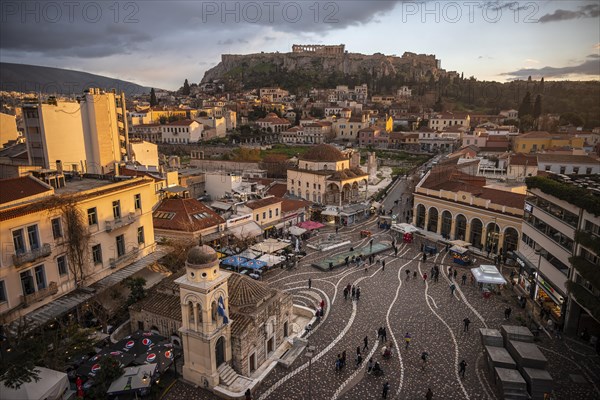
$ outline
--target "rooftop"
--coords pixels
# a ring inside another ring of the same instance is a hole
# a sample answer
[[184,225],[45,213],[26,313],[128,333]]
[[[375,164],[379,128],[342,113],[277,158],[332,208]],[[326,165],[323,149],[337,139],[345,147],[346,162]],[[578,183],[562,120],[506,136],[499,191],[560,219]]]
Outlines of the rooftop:
[[244,204],[249,208],[254,210],[257,209],[271,205],[278,204],[276,203],[281,203],[282,199],[277,197],[267,197],[262,199],[249,201]]
[[153,223],[155,229],[190,232],[196,232],[225,223],[225,220],[207,206],[195,199],[191,198],[170,198],[163,200],[153,214]]
[[0,205],[13,202],[18,200],[48,192],[46,193],[51,194],[54,190],[43,182],[32,176],[28,175],[29,176],[22,177],[3,179],[0,180],[0,186],[3,190],[0,190]]
[[589,156],[585,155],[559,154],[549,154],[544,153],[536,155],[538,162],[549,163],[553,163],[580,164],[596,164],[600,162],[599,160]]
[[319,145],[315,145],[308,150],[307,152],[300,156],[300,160],[319,162],[333,162],[342,161],[347,159],[342,152],[333,146],[326,144],[321,144]]

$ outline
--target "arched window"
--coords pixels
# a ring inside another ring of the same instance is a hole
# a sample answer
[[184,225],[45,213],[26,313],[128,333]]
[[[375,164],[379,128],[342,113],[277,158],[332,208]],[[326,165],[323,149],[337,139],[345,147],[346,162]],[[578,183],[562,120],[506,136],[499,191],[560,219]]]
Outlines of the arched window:
[[212,321],[215,322],[217,321],[217,315],[218,307],[216,302],[214,300],[211,305],[211,313]]
[[194,309],[194,305],[191,300],[188,303],[188,310],[189,322],[190,324],[194,324],[195,320]]

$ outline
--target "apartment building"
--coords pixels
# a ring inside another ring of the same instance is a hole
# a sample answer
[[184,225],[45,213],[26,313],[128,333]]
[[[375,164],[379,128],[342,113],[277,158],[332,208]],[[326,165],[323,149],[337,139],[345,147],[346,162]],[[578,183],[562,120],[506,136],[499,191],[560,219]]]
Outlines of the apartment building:
[[[92,286],[139,260],[141,269],[147,256],[153,258],[146,263],[153,262],[160,252],[153,254],[155,246],[152,218],[152,208],[154,204],[154,182],[146,178],[135,178],[118,181],[84,178],[60,184],[55,188],[32,176],[0,180],[0,244],[2,255],[0,262],[0,318],[5,323],[9,323],[23,316],[27,316],[38,322],[44,322],[59,308],[54,301],[68,295],[79,288]],[[42,307],[58,307],[48,311],[37,313]],[[77,235],[74,226],[81,230]],[[66,303],[61,303],[63,312]]]
[[435,114],[429,121],[428,128],[440,131],[448,127],[462,127],[469,128],[471,117],[467,114],[446,112],[446,113]]
[[598,277],[600,266],[600,177],[563,177],[554,174],[547,177],[539,176],[526,179],[529,195],[526,200],[522,228],[521,242],[516,257],[520,267],[519,286],[539,305],[549,311],[555,323],[563,326],[565,333],[577,334],[585,330],[592,336],[600,337],[600,316],[599,309],[600,281]]
[[204,125],[194,120],[187,119],[185,120],[178,120],[165,125],[161,125],[161,135],[163,143],[174,144],[183,144],[196,143],[203,137]]
[[57,168],[56,162],[60,160],[64,169],[100,174],[106,173],[114,169],[114,163],[124,161],[128,154],[128,127],[124,93],[106,92],[99,89],[91,88],[75,101],[58,101],[51,98],[46,102],[27,103],[23,105],[23,119],[30,164],[52,169]]
[[249,201],[243,205],[238,207],[238,213],[251,213],[255,222],[265,231],[267,231],[275,227],[275,224],[279,222],[282,218],[281,208],[282,206],[282,199],[277,197],[272,196],[257,200]]

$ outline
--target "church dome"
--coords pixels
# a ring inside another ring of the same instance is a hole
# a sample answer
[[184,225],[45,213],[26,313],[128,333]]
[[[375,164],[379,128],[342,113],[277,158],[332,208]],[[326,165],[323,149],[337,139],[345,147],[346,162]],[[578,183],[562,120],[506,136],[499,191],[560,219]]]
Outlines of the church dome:
[[228,280],[229,305],[235,307],[258,306],[272,295],[271,290],[265,285],[241,274],[233,273]]
[[304,160],[318,162],[333,162],[342,161],[347,159],[343,154],[343,153],[333,146],[326,144],[320,144],[314,146],[308,150],[305,154],[300,157],[301,160]]
[[205,245],[193,247],[188,253],[187,260],[187,264],[190,266],[199,265],[203,265],[211,263],[218,260],[218,256],[215,250],[212,247]]

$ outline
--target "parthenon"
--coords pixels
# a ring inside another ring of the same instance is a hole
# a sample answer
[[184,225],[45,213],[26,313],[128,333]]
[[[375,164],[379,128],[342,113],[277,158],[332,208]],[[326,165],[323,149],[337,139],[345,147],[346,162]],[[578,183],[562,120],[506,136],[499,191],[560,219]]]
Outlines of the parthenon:
[[293,44],[292,49],[293,53],[306,53],[306,52],[322,54],[336,54],[334,55],[344,54],[345,48],[345,44],[337,45],[299,45]]

